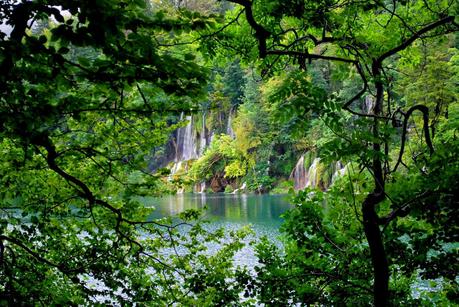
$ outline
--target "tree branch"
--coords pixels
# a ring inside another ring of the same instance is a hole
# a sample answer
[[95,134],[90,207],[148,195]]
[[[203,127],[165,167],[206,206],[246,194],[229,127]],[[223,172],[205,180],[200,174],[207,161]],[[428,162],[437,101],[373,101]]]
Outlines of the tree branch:
[[417,105],[412,107],[404,114],[404,118],[401,142],[401,146],[398,159],[392,171],[395,172],[402,161],[403,156],[405,147],[407,130],[408,121],[413,112],[417,110],[423,113],[423,128],[427,145],[428,145],[431,154],[433,154],[434,150],[430,136],[429,127],[429,110],[427,106],[421,105]]
[[376,63],[381,63],[387,58],[405,49],[409,46],[416,40],[420,38],[423,34],[448,23],[453,23],[454,21],[454,16],[449,16],[430,24],[418,31],[413,35],[409,38],[396,47],[384,53],[376,59]]
[[230,2],[239,4],[245,8],[246,18],[249,24],[255,31],[255,36],[259,43],[259,54],[261,58],[265,58],[267,54],[267,45],[266,41],[270,36],[272,34],[256,21],[253,15],[252,2],[248,0],[231,0]]
[[2,235],[0,235],[0,241],[7,241],[19,247],[25,251],[39,261],[53,267],[57,268],[62,271],[63,271],[63,269],[62,265],[57,264],[50,261],[43,257],[42,257],[36,252],[31,249],[23,243],[20,241],[14,238],[9,237]]
[[316,54],[310,54],[306,52],[297,51],[291,50],[269,50],[265,52],[268,55],[287,55],[297,57],[303,57],[307,59],[314,60],[321,60],[338,61],[340,62],[356,64],[356,61],[352,59],[340,58],[341,57],[328,56]]
[[416,196],[415,198],[411,199],[392,211],[386,216],[379,219],[379,223],[380,225],[384,225],[382,232],[384,232],[390,222],[396,218],[406,216],[408,213],[408,207],[413,203],[425,197],[429,196],[433,194],[432,191],[426,191]]

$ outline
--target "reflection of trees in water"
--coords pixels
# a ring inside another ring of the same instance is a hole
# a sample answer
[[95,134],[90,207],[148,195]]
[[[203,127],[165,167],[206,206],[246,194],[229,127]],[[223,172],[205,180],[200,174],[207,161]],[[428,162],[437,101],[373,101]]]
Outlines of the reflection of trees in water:
[[145,205],[156,207],[155,213],[150,217],[157,218],[176,215],[188,209],[202,209],[208,207],[204,214],[204,219],[211,221],[211,224],[225,224],[225,228],[229,225],[236,227],[240,227],[247,224],[258,225],[257,227],[253,227],[256,232],[261,231],[261,226],[277,230],[283,220],[279,217],[290,208],[285,196],[275,195],[258,195],[242,194],[238,195],[228,194],[195,194],[173,195],[157,199],[149,198],[144,200]]
[[179,195],[170,196],[166,198],[158,199],[152,202],[157,209],[157,216],[166,216],[175,215],[187,209],[199,209],[208,208],[205,214],[207,218],[217,219],[221,219],[225,221],[241,222],[245,224],[254,223],[267,223],[280,221],[280,215],[288,209],[289,205],[285,199],[285,197],[268,195],[252,195],[242,194],[238,195],[214,194],[203,194]]

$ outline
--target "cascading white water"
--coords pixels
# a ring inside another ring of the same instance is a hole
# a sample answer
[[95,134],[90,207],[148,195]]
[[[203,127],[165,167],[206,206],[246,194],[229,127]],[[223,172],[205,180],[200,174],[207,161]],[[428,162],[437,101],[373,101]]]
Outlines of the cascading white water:
[[199,189],[198,193],[205,193],[206,189],[206,182],[204,181],[202,183],[201,181],[200,187],[200,191]]
[[204,112],[202,115],[202,128],[200,136],[200,141],[199,156],[202,156],[207,146],[206,129],[206,115]]
[[317,188],[319,184],[319,172],[320,158],[315,158],[307,169],[305,165],[304,166],[305,158],[303,154],[297,162],[289,178],[294,180],[294,190],[302,190],[307,187]]
[[[183,127],[177,130],[176,142],[176,146],[175,151],[176,149],[175,156],[175,160],[173,161],[177,162],[181,161],[180,157],[182,153],[183,143],[183,137],[184,131]],[[182,121],[185,113],[181,112],[180,117],[180,121]]]
[[368,95],[366,96],[365,97],[364,105],[363,109],[364,113],[369,114],[371,114],[373,110],[375,104],[373,96],[369,95]]
[[[175,143],[175,154],[174,163],[171,168],[171,173],[169,176],[169,180],[173,180],[173,175],[179,171],[182,167],[182,161],[186,161],[198,158],[203,155],[205,150],[213,140],[215,135],[215,132],[206,128],[206,113],[202,113],[202,122],[201,133],[197,132],[194,126],[196,125],[195,117],[188,115],[187,116],[182,112],[180,116],[181,121],[186,120],[187,122],[186,126],[177,129]],[[231,109],[228,115],[227,125],[226,130],[227,134],[234,138],[235,134],[232,128],[232,122],[234,114],[234,110]],[[195,184],[194,189],[194,193],[205,193],[206,188],[206,182]],[[178,193],[183,192],[183,189],[179,189]]]
[[[197,153],[196,146],[195,137],[193,129],[193,121],[192,116],[187,116],[185,118],[188,122],[186,126],[178,129],[176,135],[176,149],[174,162],[170,170],[169,180],[172,180],[174,174],[175,174],[182,168],[183,162],[192,159],[197,158]],[[181,122],[184,118],[184,113],[182,112],[180,116]]]
[[240,191],[245,191],[246,187],[246,182],[244,182],[241,186],[241,187],[236,189],[231,193],[234,194],[235,194],[239,192]]
[[313,188],[317,187],[318,183],[318,167],[320,162],[320,158],[315,158],[312,163],[308,170],[308,172],[306,182],[306,187],[313,187]]
[[232,127],[232,123],[233,111],[231,108],[230,111],[228,115],[227,128],[227,133],[230,137],[234,139],[235,138],[235,134]]
[[[198,157],[194,132],[193,125],[193,120],[192,116],[186,116],[186,119],[189,123],[184,127],[179,128],[177,132],[176,149],[176,155],[175,160],[176,162],[180,161],[184,161],[197,158]],[[183,120],[183,112],[180,119]]]
[[302,190],[307,187],[314,188],[326,189],[331,186],[338,177],[342,176],[346,173],[348,165],[344,165],[340,160],[334,164],[329,165],[327,169],[334,172],[331,179],[324,177],[321,180],[321,176],[326,176],[325,170],[321,164],[321,158],[314,158],[309,166],[308,165],[304,165],[306,156],[302,155],[297,162],[289,178],[294,180],[294,190]]
[[305,188],[306,187],[307,179],[307,173],[306,169],[304,165],[304,155],[301,155],[301,156],[297,162],[290,176],[290,178],[294,180],[294,189],[297,190],[301,190]]
[[343,165],[341,161],[337,161],[335,165],[335,171],[332,177],[331,184],[338,178],[344,175],[347,169],[347,165]]
[[178,172],[178,171],[182,166],[182,162],[184,161],[178,161],[174,163],[172,168],[171,169],[171,175],[173,175]]
[[181,160],[188,160],[192,159],[197,158],[196,147],[193,128],[192,116],[187,116],[186,118],[189,122],[185,128],[185,130],[183,142],[183,149],[182,156]]

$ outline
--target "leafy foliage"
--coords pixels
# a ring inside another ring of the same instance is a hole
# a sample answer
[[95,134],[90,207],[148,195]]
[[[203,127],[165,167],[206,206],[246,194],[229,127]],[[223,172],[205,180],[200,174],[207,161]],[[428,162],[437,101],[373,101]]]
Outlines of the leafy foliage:
[[[242,305],[261,303],[268,305],[367,305],[370,300],[376,305],[458,304],[457,269],[458,103],[457,3],[453,1],[286,1],[232,0],[222,3],[211,1],[4,1],[0,5],[0,17],[12,31],[0,30],[0,164],[0,305],[77,304]],[[293,197],[294,208],[285,215],[283,250],[263,239],[256,247],[260,262],[252,276],[246,269],[233,267],[231,259],[240,248],[247,229],[225,235],[222,230],[210,234],[202,224],[191,222],[200,217],[196,210],[184,212],[178,218],[150,219],[153,209],[140,202],[142,196],[159,196],[167,190],[166,174],[149,172],[156,148],[164,149],[171,133],[185,123],[177,123],[178,114],[200,109],[206,110],[197,128],[200,137],[213,130],[216,136],[201,158],[187,164],[190,172],[174,174],[180,182],[212,181],[216,190],[231,190],[245,181],[249,190],[266,193],[278,182],[287,189],[291,186],[287,179],[299,155],[321,156],[317,182],[330,181],[334,173],[324,166],[339,160],[350,161],[344,174],[326,191],[307,189]],[[436,279],[439,293],[418,290],[420,284]],[[207,251],[208,244],[219,244],[221,249],[212,256]],[[207,98],[203,87],[208,79]],[[224,18],[213,14],[227,12]],[[242,291],[248,299],[241,302]]]
[[[189,54],[164,46],[191,31],[212,27],[213,19],[189,12],[168,16],[161,10],[149,10],[143,1],[4,1],[0,6],[0,17],[13,27],[11,34],[0,32],[0,93],[1,186],[0,191],[0,304],[15,305],[62,304],[128,304],[134,302],[153,304],[196,304],[200,302],[226,304],[237,299],[238,286],[232,276],[244,276],[244,271],[232,270],[229,259],[241,246],[242,232],[224,240],[223,232],[209,233],[200,225],[192,225],[191,220],[200,216],[195,212],[184,213],[178,221],[171,218],[153,220],[149,217],[154,209],[139,202],[139,196],[160,194],[162,190],[161,177],[147,171],[152,148],[165,143],[170,133],[178,127],[166,121],[163,113],[190,108],[201,95],[207,71],[194,63]],[[207,257],[206,246],[197,242],[222,242],[222,248],[218,255]],[[222,296],[216,291],[220,287],[235,290]],[[44,27],[28,29],[36,20],[42,20]],[[196,277],[198,273],[209,278],[203,285]]]

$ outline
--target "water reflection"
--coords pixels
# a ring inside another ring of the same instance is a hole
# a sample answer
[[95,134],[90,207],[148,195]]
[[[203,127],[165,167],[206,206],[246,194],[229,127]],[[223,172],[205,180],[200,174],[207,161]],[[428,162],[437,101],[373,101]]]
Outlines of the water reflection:
[[[247,243],[256,241],[262,236],[266,236],[276,244],[281,244],[278,238],[280,234],[279,229],[282,222],[281,214],[290,208],[286,195],[260,195],[242,194],[238,195],[228,194],[184,194],[180,195],[171,195],[160,198],[144,199],[145,205],[155,207],[155,211],[151,218],[158,218],[175,215],[188,209],[202,209],[207,207],[205,219],[212,221],[205,226],[209,232],[222,227],[228,231],[232,230],[236,230],[246,225],[250,224],[254,232],[254,236],[249,236],[244,240],[246,244],[235,256],[233,260],[236,266],[247,266],[251,271],[258,262],[252,246]],[[218,246],[210,245],[208,247],[211,254],[217,251]]]
[[275,228],[278,228],[282,220],[279,216],[290,207],[285,195],[252,195],[242,194],[238,195],[228,194],[206,194],[194,194],[170,195],[159,198],[146,200],[146,205],[155,207],[156,209],[152,217],[157,218],[168,216],[175,215],[188,209],[203,209],[207,206],[206,217],[212,221],[217,222],[231,222],[239,224],[255,224],[271,225]]

